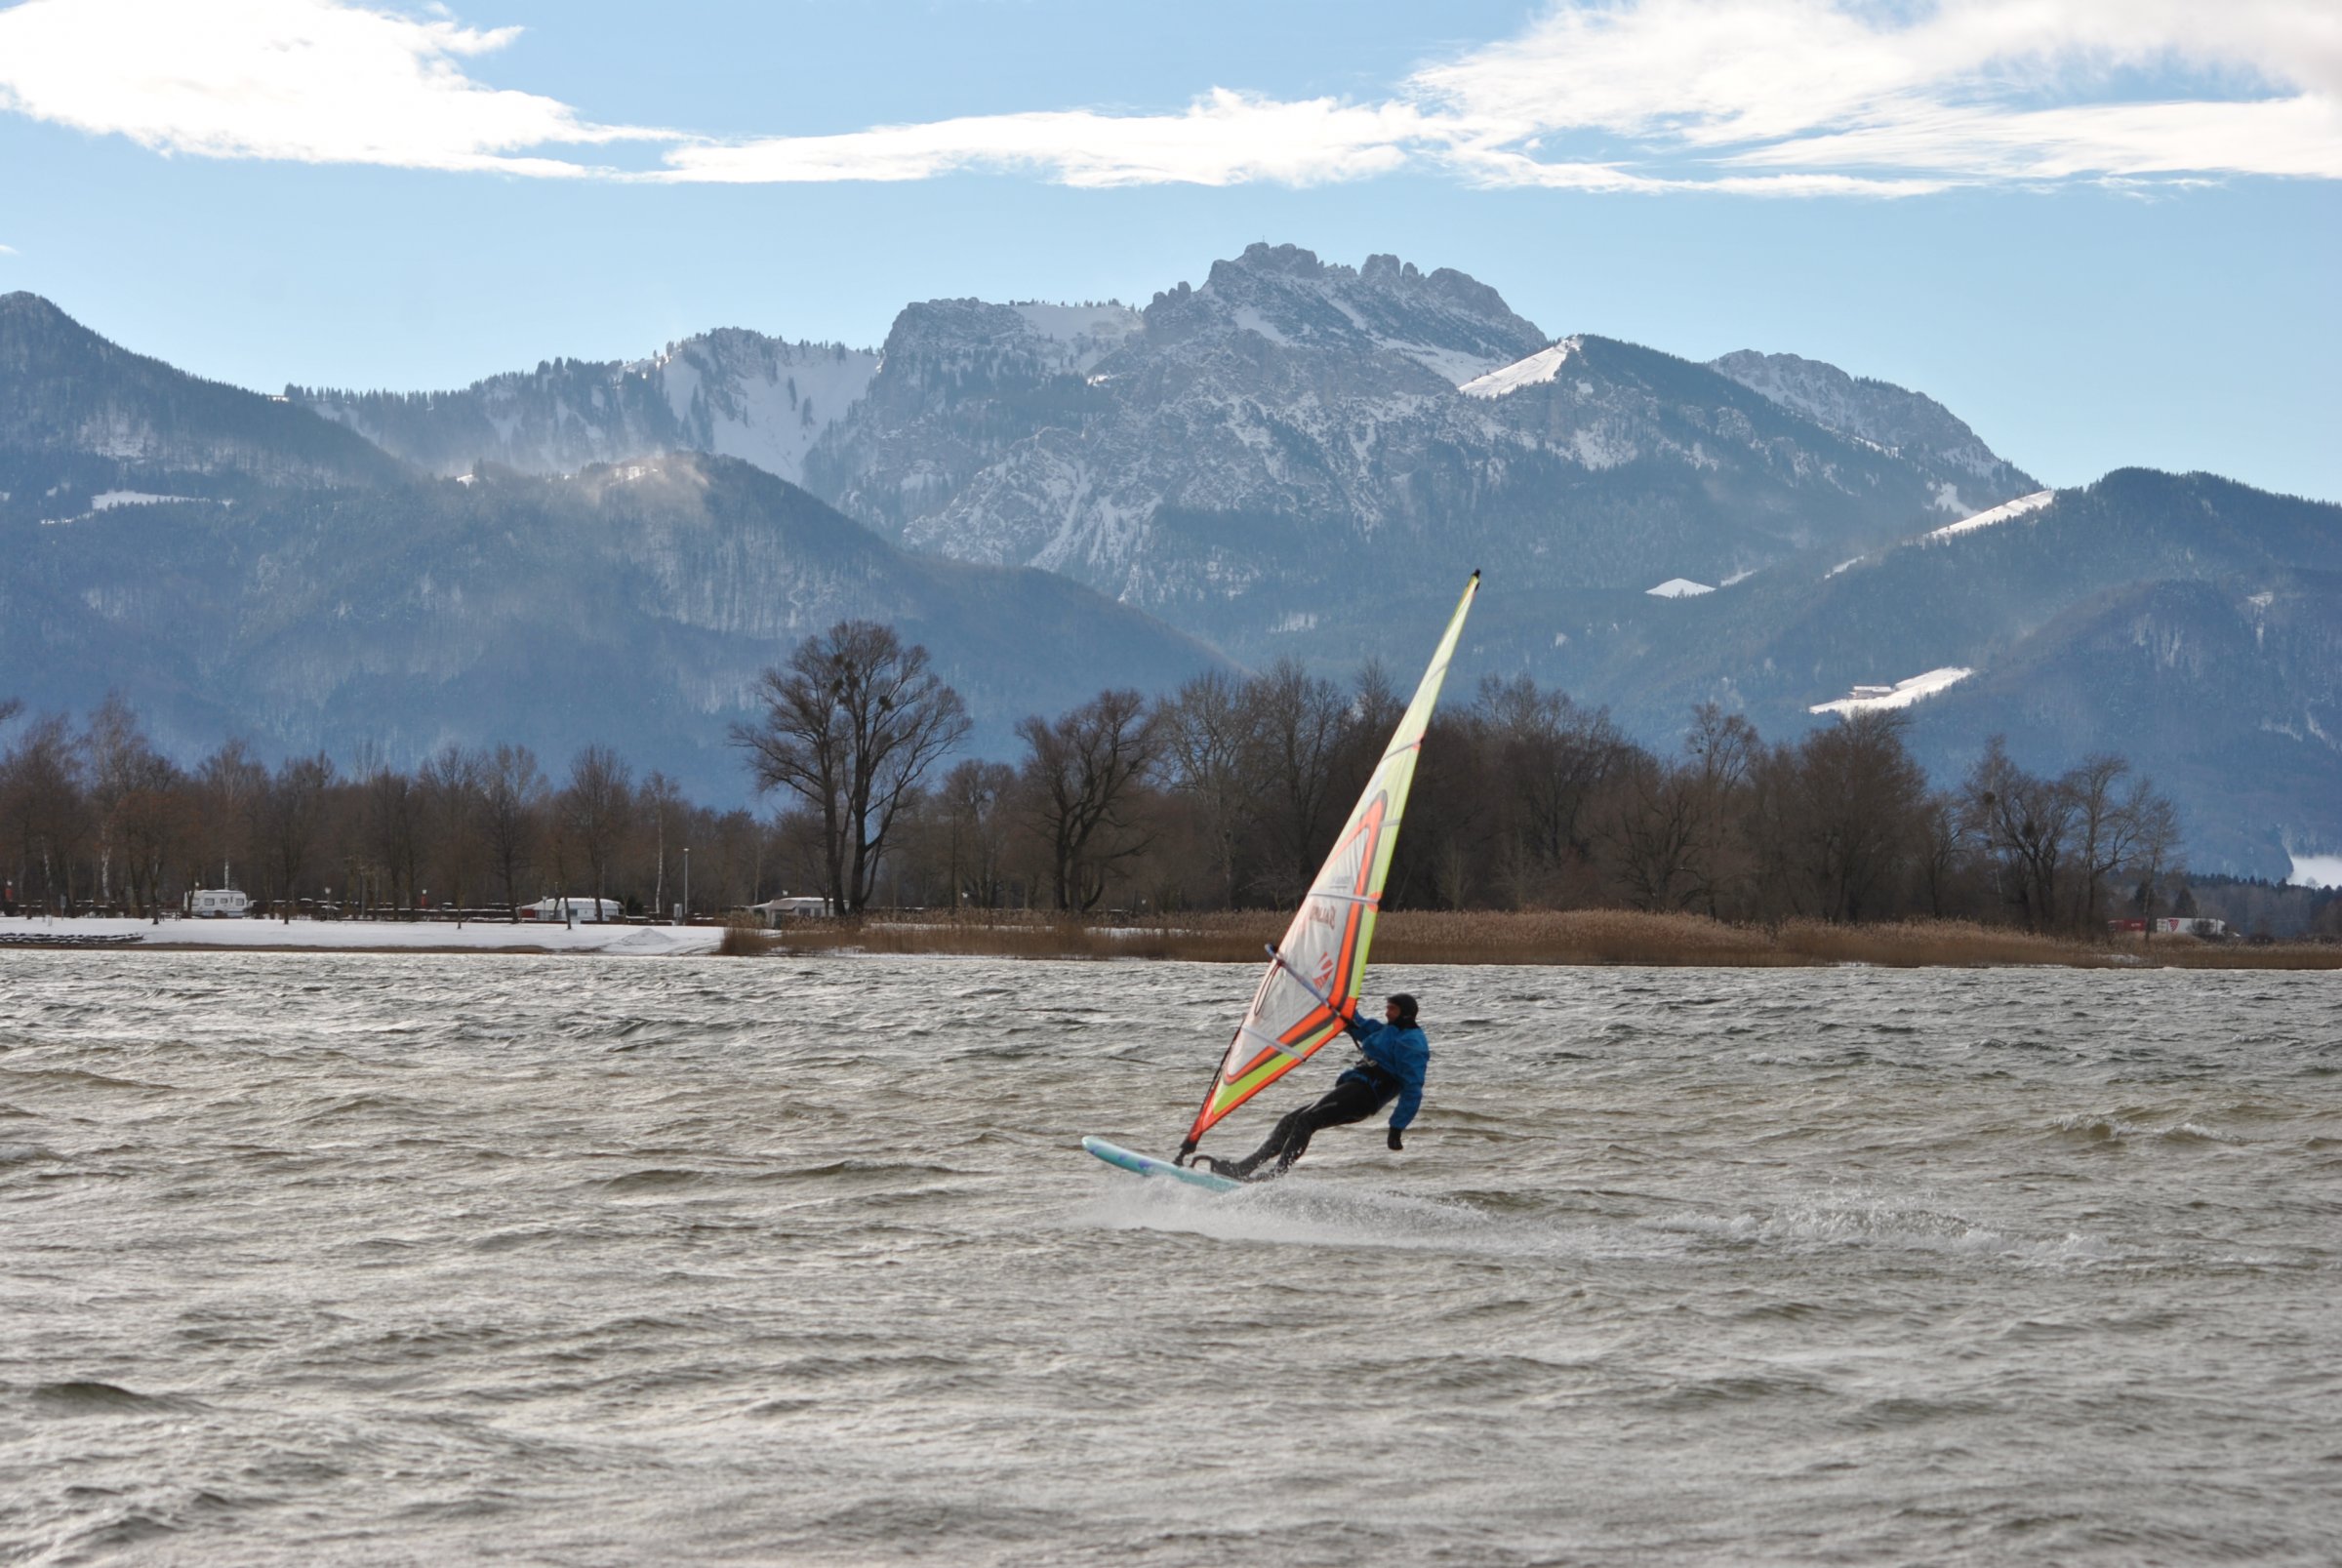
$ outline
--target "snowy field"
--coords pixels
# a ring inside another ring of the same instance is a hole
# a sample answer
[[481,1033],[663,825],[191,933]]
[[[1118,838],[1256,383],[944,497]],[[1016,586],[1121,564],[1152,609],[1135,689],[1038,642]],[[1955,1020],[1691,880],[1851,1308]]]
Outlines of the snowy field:
[[712,954],[722,938],[723,928],[582,924],[567,928],[555,923],[314,921],[278,922],[264,919],[167,919],[158,923],[136,919],[67,918],[0,919],[0,952],[8,939],[31,935],[65,938],[136,935],[144,939],[141,945],[230,948],[303,948],[355,950],[534,950],[647,956]]

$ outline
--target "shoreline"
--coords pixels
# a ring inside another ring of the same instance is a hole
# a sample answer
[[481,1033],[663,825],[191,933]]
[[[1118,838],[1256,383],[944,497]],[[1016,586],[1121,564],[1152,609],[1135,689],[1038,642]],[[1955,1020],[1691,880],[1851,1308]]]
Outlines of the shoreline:
[[168,919],[161,922],[125,918],[0,920],[0,958],[11,952],[261,952],[430,954],[514,953],[539,955],[702,956],[714,953],[727,934],[723,926],[654,926],[583,923],[572,928],[549,923],[390,921],[305,921]]
[[[1287,916],[1272,910],[1086,922],[1019,911],[898,913],[773,931],[712,926],[581,925],[573,928],[362,921],[298,922],[68,920],[0,924],[0,954],[16,951],[100,951],[672,956],[852,957],[857,956],[1003,957],[1065,960],[1138,959],[1250,964],[1281,935]],[[1373,957],[1386,964],[1759,968],[1840,967],[2342,970],[2342,943],[2209,943],[2192,937],[2114,938],[2095,943],[1951,920],[1842,926],[1801,920],[1771,928],[1731,925],[1697,915],[1612,910],[1467,912],[1400,910],[1380,919]],[[48,937],[99,939],[104,945],[9,944],[6,937],[36,932]]]

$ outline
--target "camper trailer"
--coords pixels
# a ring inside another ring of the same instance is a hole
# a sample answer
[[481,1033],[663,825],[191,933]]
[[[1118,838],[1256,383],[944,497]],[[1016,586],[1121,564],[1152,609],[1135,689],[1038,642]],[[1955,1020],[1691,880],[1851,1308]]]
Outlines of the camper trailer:
[[250,901],[245,893],[233,889],[198,890],[189,891],[184,897],[182,906],[185,913],[192,918],[244,918],[248,916]]
[[609,899],[545,897],[523,908],[523,917],[531,921],[591,923],[617,922],[624,919],[624,910],[619,901]]
[[796,920],[829,918],[835,915],[834,905],[826,898],[814,896],[782,896],[747,907],[747,911],[761,927],[772,928]]

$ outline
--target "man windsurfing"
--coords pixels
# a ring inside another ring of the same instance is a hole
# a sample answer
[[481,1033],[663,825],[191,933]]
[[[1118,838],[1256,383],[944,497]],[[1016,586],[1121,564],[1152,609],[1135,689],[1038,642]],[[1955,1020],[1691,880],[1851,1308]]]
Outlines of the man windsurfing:
[[1405,992],[1388,997],[1384,1023],[1377,1025],[1344,1014],[1341,1020],[1364,1058],[1341,1074],[1332,1090],[1312,1104],[1292,1110],[1279,1120],[1259,1149],[1240,1161],[1227,1161],[1201,1154],[1196,1159],[1219,1177],[1250,1182],[1265,1165],[1272,1167],[1261,1180],[1283,1174],[1306,1151],[1314,1133],[1325,1128],[1363,1121],[1395,1100],[1386,1143],[1393,1152],[1403,1149],[1402,1134],[1420,1107],[1430,1053],[1427,1036],[1417,1022],[1417,998]]

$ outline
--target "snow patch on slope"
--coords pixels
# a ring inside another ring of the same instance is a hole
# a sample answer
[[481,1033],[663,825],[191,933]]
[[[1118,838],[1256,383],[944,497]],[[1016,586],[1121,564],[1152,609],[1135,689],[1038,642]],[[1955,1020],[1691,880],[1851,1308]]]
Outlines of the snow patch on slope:
[[1808,711],[1814,714],[1834,713],[1845,716],[1858,712],[1903,708],[1940,693],[1974,673],[1973,668],[1946,666],[1907,679],[1885,689],[1859,687],[1847,698],[1811,705]]
[[2046,507],[2055,501],[2055,491],[2043,490],[2025,496],[1929,532],[1924,538],[1930,541],[1943,540],[2019,518]]
[[1495,399],[1530,385],[1552,382],[1573,352],[1582,347],[1582,340],[1573,337],[1562,341],[1522,359],[1463,383],[1457,389],[1466,395],[1486,399]]
[[1678,599],[1699,596],[1715,591],[1714,586],[1676,577],[1645,590],[1647,595],[1672,599]]

